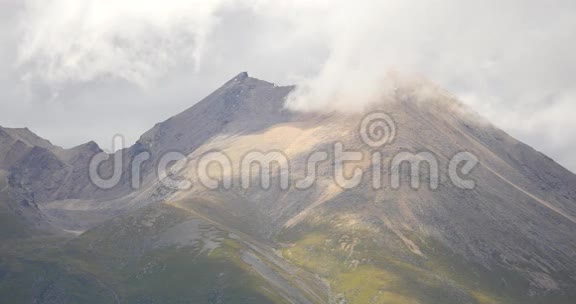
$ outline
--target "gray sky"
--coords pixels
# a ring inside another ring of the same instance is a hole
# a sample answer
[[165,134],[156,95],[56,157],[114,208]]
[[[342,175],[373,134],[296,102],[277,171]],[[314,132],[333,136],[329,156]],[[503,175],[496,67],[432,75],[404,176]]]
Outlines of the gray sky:
[[56,144],[67,147],[94,140],[107,149],[115,133],[123,134],[130,144],[155,124],[189,107],[240,71],[248,71],[252,76],[281,84],[298,84],[302,89],[298,102],[304,107],[314,108],[337,107],[359,103],[376,95],[387,72],[394,70],[420,74],[452,92],[507,132],[550,156],[570,169],[576,172],[576,120],[572,117],[576,111],[576,4],[573,0],[539,1],[532,0],[484,1],[438,0],[421,1],[409,0],[358,1],[238,0],[190,1],[178,0],[0,0],[0,68],[4,73],[0,74],[0,126],[27,127]]

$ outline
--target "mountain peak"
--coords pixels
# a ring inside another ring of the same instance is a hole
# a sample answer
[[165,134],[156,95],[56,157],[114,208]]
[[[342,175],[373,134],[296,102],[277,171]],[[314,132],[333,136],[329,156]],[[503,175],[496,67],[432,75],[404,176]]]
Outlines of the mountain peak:
[[276,85],[268,81],[256,78],[249,76],[248,72],[241,72],[231,79],[224,84],[221,88],[229,88],[239,86],[244,86],[253,88],[256,87],[279,87]]
[[238,74],[234,79],[238,80],[240,81],[245,79],[249,77],[249,76],[248,72],[242,72]]
[[97,143],[93,141],[89,141],[89,142],[82,144],[66,150],[67,151],[71,152],[86,151],[97,152],[101,152],[102,150]]
[[239,133],[258,130],[274,124],[284,122],[290,119],[290,113],[283,108],[286,96],[292,91],[293,87],[278,86],[272,83],[249,76],[246,71],[238,74],[212,93],[186,110],[156,125],[150,130],[141,136],[138,143],[150,148],[161,150],[176,150],[191,152],[202,143],[218,133]]
[[250,78],[248,72],[241,72],[225,83],[225,86],[230,84],[243,82],[248,79]]
[[0,126],[0,132],[12,138],[13,140],[18,141],[18,140],[30,146],[36,146],[44,148],[51,148],[55,147],[51,142],[39,136],[27,128],[8,128]]

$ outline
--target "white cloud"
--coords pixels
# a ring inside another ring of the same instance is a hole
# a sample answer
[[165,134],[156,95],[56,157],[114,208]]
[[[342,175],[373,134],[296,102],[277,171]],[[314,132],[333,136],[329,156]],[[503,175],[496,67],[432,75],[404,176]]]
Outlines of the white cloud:
[[536,102],[558,93],[576,87],[571,79],[576,78],[576,62],[572,58],[576,50],[576,44],[571,37],[576,36],[576,5],[563,1],[555,2],[555,7],[539,1],[505,1],[488,0],[474,3],[455,0],[437,0],[427,1],[405,0],[371,1],[343,1],[316,16],[318,23],[326,25],[321,33],[327,41],[329,56],[324,60],[318,73],[300,82],[300,89],[290,102],[295,108],[322,109],[329,105],[347,108],[355,107],[378,97],[386,87],[387,73],[391,70],[420,74],[456,93],[471,91],[483,95],[495,95],[510,102]]
[[[514,135],[576,169],[576,157],[567,155],[575,148],[576,135],[572,135],[576,66],[573,56],[576,52],[576,3],[571,0],[559,0],[552,3],[536,0],[483,1],[433,0],[426,1],[406,0],[307,1],[303,0],[225,0],[203,1],[168,0],[28,0],[22,13],[20,39],[11,46],[18,46],[18,70],[12,74],[25,78],[44,98],[42,86],[65,92],[58,97],[63,103],[85,102],[103,102],[92,97],[95,89],[107,87],[107,98],[113,98],[118,86],[134,83],[145,89],[141,92],[125,89],[119,98],[106,102],[128,112],[145,96],[150,113],[143,127],[166,118],[167,112],[183,109],[235,73],[246,70],[257,77],[286,84],[296,81],[300,88],[289,102],[292,107],[309,110],[330,108],[348,110],[358,108],[385,93],[389,84],[387,76],[391,70],[406,71],[422,75],[468,101],[480,112]],[[134,139],[140,131],[124,125]],[[76,115],[81,115],[88,108],[78,105]],[[12,88],[13,79],[7,79],[2,86]],[[109,135],[97,134],[101,139]]]
[[156,1],[146,0],[31,0],[26,2],[26,9],[22,21],[23,38],[19,47],[18,64],[26,68],[24,76],[53,85],[63,85],[69,83],[90,81],[104,77],[114,77],[126,80],[139,85],[145,85],[150,81],[182,62],[193,62],[197,67],[203,54],[203,47],[207,36],[217,21],[214,15],[225,1],[195,1],[173,0]]

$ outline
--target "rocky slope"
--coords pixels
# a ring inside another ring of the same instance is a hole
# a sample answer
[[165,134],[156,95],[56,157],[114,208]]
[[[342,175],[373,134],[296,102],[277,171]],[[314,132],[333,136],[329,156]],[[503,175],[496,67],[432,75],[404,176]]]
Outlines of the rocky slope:
[[[175,303],[187,297],[198,303],[259,303],[573,303],[576,273],[576,175],[477,116],[450,95],[423,81],[398,83],[396,90],[366,112],[385,112],[394,120],[397,130],[393,143],[375,148],[364,143],[358,131],[366,113],[296,113],[284,108],[284,100],[293,87],[280,87],[241,73],[193,107],[155,126],[123,153],[123,176],[117,188],[100,190],[87,179],[87,162],[100,150],[93,142],[66,151],[24,130],[0,129],[0,168],[4,173],[5,202],[28,201],[31,212],[53,227],[87,232],[32,258],[62,270],[61,277],[46,280],[48,295],[74,302],[74,283],[83,278],[91,283],[86,288],[114,301],[132,303]],[[333,182],[334,158],[318,163],[318,179],[307,189],[280,188],[281,175],[273,174],[271,187],[264,189],[255,183],[249,188],[241,187],[241,159],[252,151],[280,151],[290,160],[290,181],[297,181],[307,176],[306,158],[314,151],[325,151],[333,158],[335,142],[363,153],[363,160],[347,165],[344,171],[350,175],[356,167],[365,169],[361,185],[347,190]],[[419,189],[410,188],[408,167],[402,167],[401,188],[390,188],[394,157],[403,152],[429,152],[439,161],[438,190],[429,187],[431,169],[424,168]],[[230,173],[211,167],[211,175],[230,177],[232,188],[213,190],[203,185],[197,173],[198,162],[210,151],[222,151],[234,166]],[[173,176],[192,180],[192,189],[171,190],[158,181],[154,166],[166,152],[177,151],[189,157],[187,163]],[[474,154],[480,162],[469,175],[476,183],[472,190],[457,188],[449,178],[448,163],[461,150]],[[15,261],[20,260],[21,254],[3,246],[3,266],[10,275],[0,276],[0,290],[3,294],[16,278],[27,281],[15,274]],[[144,150],[152,157],[143,164],[143,187],[131,189],[130,161]],[[374,188],[370,180],[376,172],[369,159],[375,151],[382,154],[382,187]],[[15,244],[24,252],[37,250],[33,242],[16,240]],[[177,278],[195,281],[198,287],[190,289],[177,283]],[[249,288],[237,286],[243,276],[250,278]],[[42,304],[51,302],[31,292]],[[46,267],[34,266],[31,271],[45,271]],[[111,162],[102,167],[110,172]]]

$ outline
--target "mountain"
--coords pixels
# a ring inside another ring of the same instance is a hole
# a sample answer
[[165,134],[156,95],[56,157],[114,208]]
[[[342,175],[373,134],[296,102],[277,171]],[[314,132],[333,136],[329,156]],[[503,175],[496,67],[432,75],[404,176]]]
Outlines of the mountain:
[[[0,173],[4,181],[0,206],[26,206],[0,212],[0,216],[12,219],[10,238],[0,248],[0,297],[14,303],[184,303],[388,303],[572,303],[576,295],[576,175],[487,122],[450,95],[424,80],[399,81],[394,92],[362,112],[344,114],[339,112],[301,113],[288,110],[283,103],[294,87],[277,86],[241,73],[191,108],[151,128],[133,146],[115,153],[123,159],[121,181],[112,189],[98,189],[87,176],[89,160],[102,150],[93,142],[68,150],[56,147],[25,129],[0,129]],[[273,160],[289,159],[290,171],[284,175],[273,169],[270,187],[261,187],[254,178],[250,187],[244,187],[242,162],[249,153],[277,151]],[[368,113],[386,113],[395,126],[393,142],[373,148],[359,132]],[[432,166],[424,167],[418,179],[423,187],[412,188],[407,165],[400,166],[400,186],[391,187],[395,161],[399,155],[431,156],[439,163],[436,177]],[[158,179],[155,167],[166,153],[177,151],[188,158],[170,177],[190,180],[193,187],[176,191]],[[214,189],[204,184],[197,170],[206,154],[216,151],[223,153],[233,166],[231,171],[209,166],[209,174],[231,179],[232,187]],[[332,178],[337,170],[335,144],[361,153],[363,160],[347,164],[343,170],[349,178],[357,167],[364,171],[360,185],[346,188]],[[468,175],[476,183],[472,190],[454,185],[448,163],[463,150],[480,161]],[[318,151],[326,151],[328,159],[318,163],[316,181],[304,189],[281,186],[283,177],[295,182],[309,176],[308,157]],[[141,186],[134,190],[131,161],[145,152],[151,155],[142,165]],[[375,168],[370,159],[378,151],[383,167]],[[371,177],[382,176],[382,187],[373,187]],[[112,161],[102,164],[102,172],[112,173]]]

